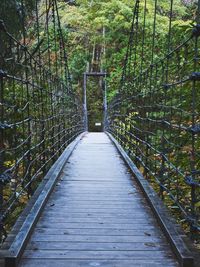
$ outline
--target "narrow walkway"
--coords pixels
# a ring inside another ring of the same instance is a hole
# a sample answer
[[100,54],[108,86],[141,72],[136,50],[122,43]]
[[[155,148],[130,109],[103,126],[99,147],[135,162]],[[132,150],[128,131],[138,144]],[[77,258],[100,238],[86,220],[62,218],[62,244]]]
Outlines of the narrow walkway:
[[169,267],[178,265],[152,213],[135,182],[131,181],[131,176],[128,170],[116,149],[107,136],[103,133],[89,133],[82,140],[73,153],[65,167],[58,183],[48,202],[34,231],[20,263],[20,267],[88,267],[92,266],[115,267],[134,267],[143,266],[149,267],[164,266]]

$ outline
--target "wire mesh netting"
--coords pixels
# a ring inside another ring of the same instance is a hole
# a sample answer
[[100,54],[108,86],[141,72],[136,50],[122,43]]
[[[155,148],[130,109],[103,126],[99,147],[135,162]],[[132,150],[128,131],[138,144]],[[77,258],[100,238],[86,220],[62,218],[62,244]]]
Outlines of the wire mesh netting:
[[[173,0],[169,1],[168,12],[168,19],[164,27],[161,31],[159,22],[163,19],[160,9],[160,1],[155,1],[154,10],[151,14],[148,10],[148,0],[134,2],[133,18],[122,77],[119,91],[109,104],[107,122],[107,131],[114,135],[121,144],[143,174],[150,182],[170,209],[183,224],[186,230],[190,230],[194,239],[200,228],[199,222],[200,210],[200,183],[199,179],[200,171],[200,143],[199,139],[200,127],[200,93],[199,88],[200,74],[199,69],[200,27],[198,23],[199,15],[199,3],[197,7],[197,22],[187,26],[185,31],[177,32],[177,28],[174,22],[175,14]],[[151,40],[151,50],[147,49],[149,40]]]
[[66,42],[62,33],[58,11],[58,5],[57,0],[33,1],[33,11],[28,15],[26,2],[22,0],[19,4],[19,17],[18,22],[20,31],[16,34],[11,34],[8,29],[4,21],[0,21],[0,114],[1,121],[0,126],[0,198],[1,210],[0,214],[1,236],[1,240],[5,239],[7,231],[23,208],[29,198],[34,192],[37,186],[51,166],[71,141],[84,130],[84,126],[82,111],[82,107],[72,88],[68,66],[67,53],[65,46]]

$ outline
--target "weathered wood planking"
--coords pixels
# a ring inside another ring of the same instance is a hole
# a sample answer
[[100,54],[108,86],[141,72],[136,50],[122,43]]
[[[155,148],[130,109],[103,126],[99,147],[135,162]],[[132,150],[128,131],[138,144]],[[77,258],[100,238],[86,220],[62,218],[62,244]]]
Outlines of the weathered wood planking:
[[108,137],[103,133],[89,133],[82,140],[73,153],[65,167],[57,185],[47,203],[21,259],[20,267],[46,266],[51,267],[85,267],[91,266],[114,267],[127,267],[140,266],[144,267],[169,266],[179,266],[170,248],[149,207],[136,183],[130,179],[131,175],[128,170],[116,149],[112,144]]

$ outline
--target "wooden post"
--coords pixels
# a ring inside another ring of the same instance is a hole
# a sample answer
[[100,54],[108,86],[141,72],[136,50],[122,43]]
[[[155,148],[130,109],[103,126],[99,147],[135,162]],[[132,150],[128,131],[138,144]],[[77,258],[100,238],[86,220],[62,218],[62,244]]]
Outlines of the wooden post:
[[[1,152],[0,157],[0,175],[3,175],[4,169],[4,126],[3,128],[4,120],[4,83],[3,78],[4,80],[5,75],[4,71],[0,70],[0,125],[1,123],[0,130],[0,148]],[[0,242],[2,242],[3,236],[3,220],[2,222],[3,214],[3,184],[0,180]]]
[[103,85],[104,93],[104,97],[103,101],[104,107],[104,118],[103,127],[103,131],[107,130],[106,129],[107,123],[107,86],[106,79],[106,75],[105,73]]
[[84,80],[83,95],[83,103],[84,119],[84,125],[85,131],[88,131],[88,119],[87,104],[87,93],[86,89],[87,83],[87,75],[88,74],[84,73]]

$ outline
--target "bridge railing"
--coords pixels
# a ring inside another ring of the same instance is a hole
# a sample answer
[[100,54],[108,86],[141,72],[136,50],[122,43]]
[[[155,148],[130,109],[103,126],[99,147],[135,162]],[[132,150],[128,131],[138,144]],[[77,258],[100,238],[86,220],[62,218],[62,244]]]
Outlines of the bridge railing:
[[[194,233],[199,233],[200,227],[200,145],[199,137],[200,129],[200,93],[199,89],[200,75],[198,64],[199,60],[199,44],[200,28],[199,24],[188,30],[184,37],[184,40],[177,45],[173,43],[172,48],[172,26],[173,2],[171,0],[169,24],[169,30],[166,35],[168,45],[162,55],[156,59],[155,35],[157,34],[156,29],[156,17],[158,10],[157,2],[155,0],[155,10],[152,28],[153,33],[152,36],[152,51],[146,51],[147,55],[148,65],[145,62],[145,19],[148,15],[144,9],[145,5],[139,6],[140,1],[136,1],[136,3],[133,14],[133,20],[129,43],[123,72],[121,85],[119,91],[110,103],[108,107],[107,126],[107,131],[113,134],[129,155],[143,174],[149,181],[172,212],[183,225],[186,230],[190,230],[194,238]],[[139,14],[144,14],[141,20]],[[143,1],[146,5],[149,1]],[[142,52],[142,58],[138,57]],[[152,52],[152,57],[148,57]]]
[[57,0],[46,1],[46,7],[43,0],[41,7],[39,1],[35,1],[35,7],[32,13],[34,24],[30,25],[28,18],[25,16],[26,8],[23,1],[20,2],[21,15],[20,21],[21,25],[21,32],[16,36],[12,35],[2,19],[0,23],[0,120],[0,226],[1,241],[5,239],[7,232],[19,214],[23,209],[28,200],[50,167],[66,147],[79,133],[83,132],[83,119],[82,108],[77,97],[75,95],[72,90],[65,46],[65,42],[60,25]]

